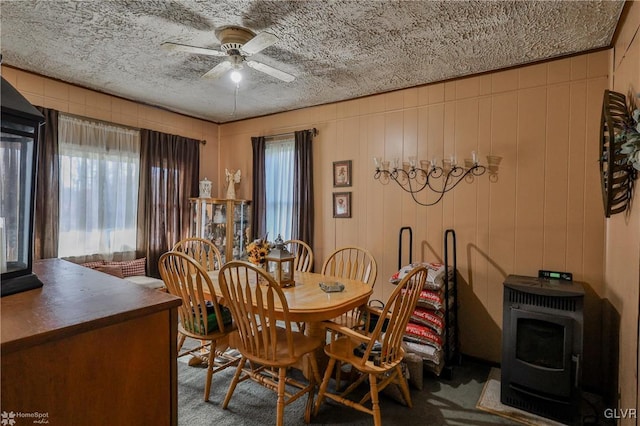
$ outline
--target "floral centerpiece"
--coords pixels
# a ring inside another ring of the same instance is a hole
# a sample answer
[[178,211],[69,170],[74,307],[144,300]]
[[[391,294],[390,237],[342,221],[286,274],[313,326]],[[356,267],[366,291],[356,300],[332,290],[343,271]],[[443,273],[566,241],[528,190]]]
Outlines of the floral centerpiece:
[[247,245],[247,260],[252,263],[259,266],[264,266],[266,261],[266,256],[269,252],[271,247],[270,243],[267,241],[265,236],[265,238],[255,240]]

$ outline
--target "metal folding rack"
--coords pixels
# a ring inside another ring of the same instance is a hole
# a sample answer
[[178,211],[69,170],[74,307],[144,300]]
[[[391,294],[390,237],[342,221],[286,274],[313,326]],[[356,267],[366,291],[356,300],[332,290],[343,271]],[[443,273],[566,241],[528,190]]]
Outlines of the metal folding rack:
[[[442,360],[444,364],[440,376],[447,379],[451,379],[453,372],[453,364],[460,364],[460,357],[458,339],[458,322],[457,271],[457,251],[455,230],[451,229],[446,229],[444,235],[444,265],[445,269],[444,288],[444,304],[442,309],[444,317],[443,338],[443,350],[444,356]],[[403,264],[403,255],[402,251],[403,243],[403,235],[406,230],[408,232],[409,240],[408,244],[409,250],[408,264],[412,263],[412,253],[413,241],[412,229],[409,227],[401,227],[399,234],[398,269],[402,268]],[[451,264],[453,272],[451,279],[448,272]]]

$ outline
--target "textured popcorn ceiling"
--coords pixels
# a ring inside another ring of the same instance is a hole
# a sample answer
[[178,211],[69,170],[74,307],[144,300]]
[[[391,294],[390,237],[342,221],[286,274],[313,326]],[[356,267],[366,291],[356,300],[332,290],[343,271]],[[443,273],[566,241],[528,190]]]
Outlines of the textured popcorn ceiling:
[[[237,0],[196,1],[49,1],[2,1],[0,5],[1,33],[0,46],[5,64],[100,91],[220,123],[384,92],[522,64],[608,46],[611,42],[624,2],[620,1],[355,1],[259,1]],[[239,25],[257,32],[267,31],[277,36],[279,42],[250,57],[296,76],[295,82],[286,83],[247,67],[238,91],[227,75],[214,82],[200,77],[225,58],[163,50],[160,45],[167,41],[202,47],[220,48],[213,30],[224,25]]]

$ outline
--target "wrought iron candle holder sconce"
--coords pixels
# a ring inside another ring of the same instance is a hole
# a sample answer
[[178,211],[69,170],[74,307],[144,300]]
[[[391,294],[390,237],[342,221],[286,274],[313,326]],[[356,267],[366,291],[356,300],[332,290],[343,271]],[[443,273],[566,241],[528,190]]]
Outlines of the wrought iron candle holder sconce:
[[[463,180],[472,182],[476,176],[480,176],[488,172],[490,181],[495,182],[502,157],[488,154],[486,166],[479,164],[477,154],[472,151],[472,158],[465,159],[463,165],[458,165],[455,156],[442,160],[442,164],[438,165],[436,159],[419,161],[420,167],[417,167],[416,157],[410,156],[408,162],[403,162],[401,168],[398,158],[394,159],[393,165],[379,157],[374,157],[375,169],[374,178],[384,184],[394,181],[406,192],[410,193],[416,203],[423,206],[431,206],[439,203],[445,193],[453,189]],[[415,195],[424,190],[436,194],[436,200],[422,202]]]

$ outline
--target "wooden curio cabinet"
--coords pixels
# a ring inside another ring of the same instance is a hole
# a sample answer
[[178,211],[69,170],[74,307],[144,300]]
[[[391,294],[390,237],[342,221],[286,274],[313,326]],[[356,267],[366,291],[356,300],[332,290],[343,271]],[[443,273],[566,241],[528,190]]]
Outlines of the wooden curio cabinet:
[[223,262],[243,257],[246,253],[246,245],[252,241],[251,224],[251,202],[247,200],[204,198],[190,198],[191,225],[190,233],[191,237],[199,237],[211,240],[221,253]]

